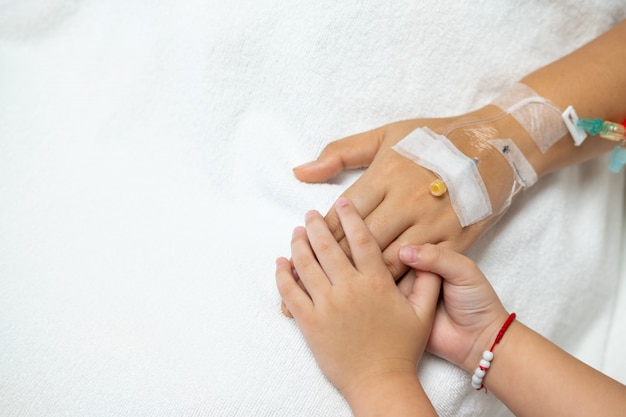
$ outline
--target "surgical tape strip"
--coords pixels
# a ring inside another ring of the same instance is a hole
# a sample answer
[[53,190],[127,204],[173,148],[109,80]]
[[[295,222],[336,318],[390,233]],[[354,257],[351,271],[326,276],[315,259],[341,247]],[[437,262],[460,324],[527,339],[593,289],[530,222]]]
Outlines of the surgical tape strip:
[[568,133],[568,130],[562,118],[562,111],[556,106],[548,100],[538,95],[534,90],[522,83],[516,83],[491,103],[514,117],[521,126],[526,130],[542,152],[545,153],[551,146]]
[[492,214],[490,199],[484,183],[476,166],[476,162],[462,153],[443,135],[439,135],[427,128],[419,128],[412,132],[391,148],[399,154],[432,171],[440,177],[446,184],[453,208],[463,227],[476,223]]

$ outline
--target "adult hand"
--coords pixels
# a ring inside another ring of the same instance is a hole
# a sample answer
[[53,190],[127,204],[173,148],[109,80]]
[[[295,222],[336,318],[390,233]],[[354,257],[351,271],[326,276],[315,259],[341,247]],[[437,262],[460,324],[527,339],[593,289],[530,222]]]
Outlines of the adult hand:
[[[297,178],[306,182],[325,182],[346,169],[369,167],[356,182],[344,192],[343,196],[350,199],[374,236],[383,252],[384,259],[394,278],[398,279],[408,270],[398,257],[398,251],[402,246],[429,243],[441,244],[457,251],[464,251],[497,220],[496,216],[462,228],[447,194],[441,197],[433,197],[429,192],[429,184],[437,177],[431,172],[395,152],[390,148],[415,129],[424,126],[441,133],[450,125],[491,115],[494,111],[493,106],[461,117],[446,119],[418,119],[396,122],[379,128],[330,143],[315,160],[294,169]],[[460,150],[472,149],[490,158],[489,163],[482,163],[479,167],[483,176],[493,203],[500,204],[510,191],[512,180],[511,170],[505,160],[498,155],[494,158],[494,151],[488,146],[476,145],[481,139],[462,129],[450,138]],[[332,233],[345,251],[350,252],[336,210],[332,207],[324,218]],[[497,173],[504,173],[505,179]]]

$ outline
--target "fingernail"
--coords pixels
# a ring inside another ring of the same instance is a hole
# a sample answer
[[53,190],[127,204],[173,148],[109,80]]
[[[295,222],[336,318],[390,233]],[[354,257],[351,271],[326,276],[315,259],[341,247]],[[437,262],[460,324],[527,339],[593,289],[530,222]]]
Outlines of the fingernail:
[[316,210],[311,210],[305,213],[305,218],[306,220],[319,213]]
[[402,261],[408,263],[412,263],[418,260],[418,249],[412,246],[405,246],[400,249],[399,255]]
[[292,233],[292,237],[296,237],[294,236],[301,234],[305,231],[305,228],[301,226],[297,226],[299,227],[294,228]]
[[309,167],[313,165],[317,161],[311,161],[306,163],[305,163],[301,165],[297,166],[293,168],[295,170],[300,169],[304,169]]
[[336,207],[344,207],[350,204],[348,198],[344,197],[340,197],[336,202]]

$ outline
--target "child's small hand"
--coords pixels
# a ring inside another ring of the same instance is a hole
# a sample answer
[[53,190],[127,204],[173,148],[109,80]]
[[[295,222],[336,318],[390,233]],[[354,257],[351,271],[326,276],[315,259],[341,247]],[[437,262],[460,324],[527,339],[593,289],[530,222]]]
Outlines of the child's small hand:
[[[416,247],[405,247],[400,250],[400,259],[415,270],[417,276],[426,271],[437,274],[443,278],[442,286],[443,298],[436,313],[430,338],[427,348],[430,352],[455,364],[472,373],[483,352],[491,345],[499,330],[509,316],[490,283],[474,262],[462,255],[440,246],[427,244]],[[401,286],[410,285],[410,282],[402,282]]]
[[[440,289],[440,277],[425,272],[416,280],[410,295],[406,297],[400,292],[384,261],[378,244],[349,200],[342,198],[336,202],[336,210],[349,243],[352,263],[329,230],[322,216],[317,212],[308,212],[306,218],[306,229],[300,226],[294,230],[292,241],[292,261],[297,275],[295,279],[290,261],[282,257],[277,260],[276,280],[279,291],[287,307],[297,322],[321,369],[333,384],[347,397],[361,385],[390,374],[412,375],[415,380],[416,366],[428,340]],[[298,285],[297,278],[301,281],[304,289]]]

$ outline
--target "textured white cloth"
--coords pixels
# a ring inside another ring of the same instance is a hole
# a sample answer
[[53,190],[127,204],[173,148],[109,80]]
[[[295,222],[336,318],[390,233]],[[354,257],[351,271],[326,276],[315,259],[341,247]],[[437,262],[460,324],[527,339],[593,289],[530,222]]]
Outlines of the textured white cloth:
[[[0,0],[0,416],[29,416],[350,416],[348,405],[320,373],[294,322],[281,316],[274,280],[274,258],[289,254],[290,233],[308,209],[326,210],[359,173],[344,174],[330,184],[310,185],[295,181],[290,168],[315,157],[326,142],[403,118],[458,114],[483,105],[528,72],[575,49],[625,17],[624,1],[483,2],[442,0],[432,1],[192,1]],[[610,175],[606,158],[545,177],[516,201],[505,218],[469,252],[492,280],[507,307],[529,325],[594,365],[602,368],[611,324],[616,322],[615,291],[620,273],[624,175]],[[495,416],[505,410],[492,396],[472,391],[468,374],[427,354],[419,369],[424,386],[442,416]]]

